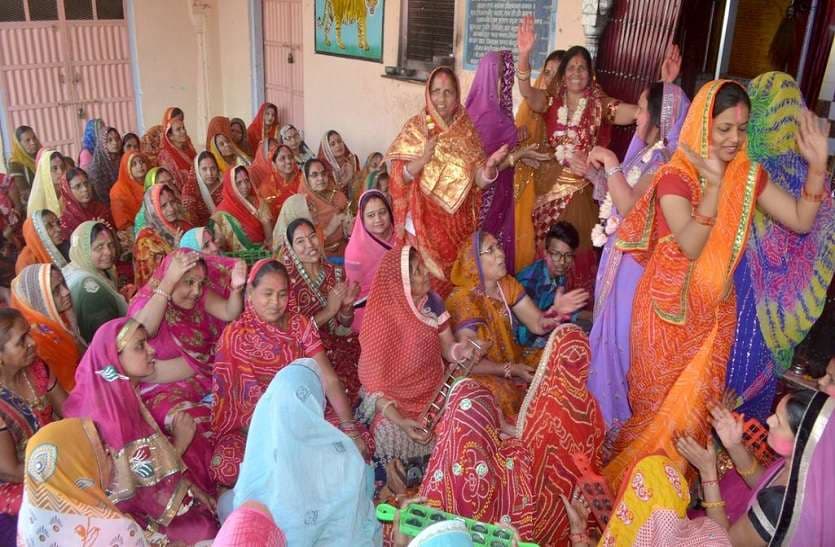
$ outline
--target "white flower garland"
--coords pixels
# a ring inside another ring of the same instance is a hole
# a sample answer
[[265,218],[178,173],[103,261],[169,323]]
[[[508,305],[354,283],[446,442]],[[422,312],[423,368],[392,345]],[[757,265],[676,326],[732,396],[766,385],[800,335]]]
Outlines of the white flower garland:
[[552,135],[553,141],[557,143],[555,150],[555,157],[560,164],[567,167],[573,154],[578,133],[576,129],[579,125],[587,105],[587,99],[584,97],[578,100],[577,106],[569,122],[568,117],[568,108],[564,105],[559,107],[557,113],[557,123],[564,129],[556,129]]

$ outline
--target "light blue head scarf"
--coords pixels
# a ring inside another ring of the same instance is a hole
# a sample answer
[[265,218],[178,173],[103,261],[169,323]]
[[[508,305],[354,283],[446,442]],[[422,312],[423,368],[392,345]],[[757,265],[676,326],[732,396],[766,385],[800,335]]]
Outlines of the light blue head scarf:
[[202,252],[202,240],[205,227],[198,227],[188,230],[181,238],[179,244],[179,248],[184,248],[191,249],[195,251]]
[[244,459],[241,465],[239,478],[234,490],[234,508],[250,500],[259,501],[268,507],[276,523],[286,535],[288,545],[343,547],[377,546],[382,544],[381,527],[376,518],[372,500],[374,476],[353,441],[324,418],[326,400],[316,361],[309,359],[300,359],[283,368],[274,378],[257,405],[250,425]]

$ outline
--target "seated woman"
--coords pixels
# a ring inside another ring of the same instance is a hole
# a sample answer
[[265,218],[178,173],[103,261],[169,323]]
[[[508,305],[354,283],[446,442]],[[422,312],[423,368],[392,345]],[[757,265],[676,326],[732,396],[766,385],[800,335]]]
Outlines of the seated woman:
[[119,511],[133,518],[142,529],[156,529],[170,541],[189,544],[212,539],[218,530],[213,514],[214,502],[200,483],[199,475],[206,467],[200,468],[186,457],[200,437],[187,410],[178,410],[169,422],[158,426],[138,394],[141,382],[160,373],[170,364],[163,359],[155,359],[155,351],[149,344],[147,331],[138,321],[128,318],[119,318],[103,325],[97,332],[78,369],[76,387],[65,403],[66,416],[90,419],[94,422],[105,449],[112,459],[112,476],[108,481],[109,498]]
[[51,263],[61,268],[67,264],[68,258],[69,243],[66,239],[58,217],[51,211],[47,209],[33,211],[24,221],[22,230],[25,246],[18,256],[14,270],[19,274],[25,267],[32,264]]
[[[88,344],[96,331],[103,323],[127,314],[127,302],[124,294],[117,289],[118,278],[115,266],[116,254],[116,242],[114,234],[106,224],[96,221],[87,221],[80,224],[72,234],[69,254],[71,262],[63,268],[64,277],[71,294],[73,306],[80,336]],[[132,286],[123,291],[128,294],[133,290]]]
[[75,369],[88,345],[80,336],[70,292],[60,269],[51,264],[28,265],[11,283],[11,306],[19,310],[32,328],[31,335],[34,340],[39,358],[46,363],[64,390],[68,392],[73,389]]
[[251,184],[248,169],[243,166],[237,166],[227,171],[223,179],[223,198],[211,218],[215,225],[215,232],[219,245],[224,252],[235,253],[247,250],[255,250],[270,246],[271,228],[271,216],[268,205],[258,197]]
[[252,182],[259,197],[269,205],[272,219],[276,219],[279,215],[281,209],[287,199],[299,191],[302,179],[302,172],[295,162],[292,151],[287,145],[271,144],[275,141],[269,141],[270,145],[268,149],[263,144],[259,147],[250,171]]
[[303,168],[307,161],[316,157],[306,143],[300,131],[294,126],[289,124],[283,126],[279,132],[281,144],[288,146],[294,154],[294,158],[299,168]]
[[769,429],[767,443],[781,457],[766,470],[742,444],[742,420],[725,409],[717,407],[711,409],[713,429],[730,455],[735,467],[749,488],[744,511],[726,505],[725,498],[729,500],[729,492],[720,490],[716,451],[711,440],[706,448],[689,436],[675,440],[676,448],[699,472],[707,516],[727,531],[733,545],[829,545],[835,541],[835,523],[824,515],[825,502],[835,490],[831,468],[835,455],[835,427],[830,427],[830,417],[835,406],[835,399],[823,392],[804,390],[784,396],[768,421]]
[[182,190],[182,202],[188,221],[193,225],[206,225],[222,199],[222,180],[217,162],[212,154],[208,151],[201,151],[194,160],[194,167]]
[[255,117],[247,129],[248,141],[254,150],[264,141],[270,138],[276,138],[277,136],[279,125],[278,109],[273,103],[265,102],[260,107]]
[[[163,132],[174,118],[184,123],[184,112],[178,107],[167,107],[164,112],[161,122],[161,124],[155,125],[148,129],[141,139],[141,151],[145,156],[148,162],[152,166],[156,166],[160,165],[158,158],[161,149]],[[125,140],[127,143],[127,134]],[[129,152],[125,149],[125,153]]]
[[351,328],[354,317],[354,305],[360,286],[345,281],[343,271],[324,259],[319,238],[311,222],[305,219],[297,219],[290,223],[285,234],[287,243],[281,253],[281,260],[289,275],[290,280],[288,309],[290,313],[309,316],[319,331],[328,359],[345,388],[352,406],[356,401],[359,389],[357,365],[360,354],[359,340]]
[[122,513],[108,496],[114,465],[99,435],[94,422],[87,418],[68,418],[50,424],[38,431],[27,444],[24,484],[24,501],[21,507],[17,536],[23,545],[35,545],[43,542],[45,530],[49,530],[48,540],[56,545],[74,545],[86,538],[110,545],[158,545],[163,536],[143,529],[129,516]]
[[60,152],[48,149],[42,149],[38,156],[37,167],[30,192],[27,207],[28,212],[44,209],[48,209],[60,217],[63,209],[59,199],[60,191],[60,180],[66,171],[67,165],[65,159]]
[[343,192],[348,198],[353,187],[353,183],[360,171],[360,165],[358,157],[352,153],[344,142],[341,135],[336,130],[330,130],[323,136],[317,157],[326,167],[328,177],[338,191]]
[[[127,132],[129,133],[125,133],[122,139],[122,150],[123,154],[126,154],[140,151],[140,147],[141,145],[140,140],[137,134],[132,132]],[[148,162],[151,164],[155,164],[155,161],[148,157]]]
[[120,165],[118,178],[111,188],[110,195],[111,212],[114,222],[114,226],[118,232],[125,232],[132,238],[135,218],[141,206],[144,193],[144,179],[148,170],[148,164],[143,154],[135,153],[125,153],[122,157]]
[[53,420],[54,415],[61,416],[66,393],[44,363],[37,358],[35,343],[30,333],[30,326],[18,310],[11,308],[0,308],[0,360],[2,360],[0,390],[0,526],[0,537],[4,536],[7,530],[13,530],[22,499],[24,474],[24,452],[28,441],[39,429]]
[[100,118],[91,118],[86,122],[82,138],[82,145],[78,157],[77,166],[85,171],[89,169],[93,159],[94,151],[98,137],[101,131],[105,130],[104,121]]
[[206,255],[216,256],[220,256],[220,251],[215,239],[213,231],[213,224],[211,223],[205,227],[199,227],[188,230],[180,239],[179,244],[179,248],[190,249]]
[[93,160],[87,172],[97,200],[109,206],[110,202],[110,189],[117,179],[121,157],[123,153],[123,140],[117,128],[110,127],[100,133],[93,155]]
[[312,222],[323,245],[325,254],[329,257],[341,257],[344,253],[348,236],[351,232],[353,221],[348,210],[349,203],[344,193],[335,189],[330,185],[325,166],[320,160],[315,159],[307,162],[304,167],[304,175],[299,193],[286,200],[280,213],[273,232],[273,242],[276,249],[284,243],[284,236],[290,223],[297,218],[306,218]]
[[18,171],[22,173],[26,182],[25,186],[29,191],[33,184],[37,163],[38,152],[41,150],[42,146],[32,127],[23,125],[16,128],[12,137],[12,148],[8,167],[9,171]]
[[97,199],[87,174],[84,170],[77,168],[71,168],[60,178],[61,200],[64,209],[59,220],[65,237],[67,241],[76,227],[84,221],[93,220],[102,220],[112,225],[113,222],[108,205]]
[[445,303],[452,318],[456,335],[463,338],[484,340],[492,343],[486,353],[472,371],[473,376],[493,393],[501,409],[508,418],[516,416],[529,383],[533,377],[531,368],[540,359],[539,351],[527,352],[516,342],[513,331],[514,324],[521,321],[533,335],[543,335],[551,330],[565,317],[575,312],[584,303],[571,298],[558,299],[550,310],[543,313],[525,292],[524,288],[507,272],[504,253],[496,238],[488,233],[479,231],[474,233],[460,250],[452,269],[451,278],[455,288]]
[[252,162],[237,148],[232,139],[230,122],[228,118],[223,116],[216,116],[210,120],[207,130],[206,146],[206,150],[210,151],[215,158],[222,176],[232,167],[236,165],[248,165]]
[[230,132],[233,144],[246,155],[247,159],[252,160],[255,154],[255,149],[249,141],[247,131],[246,123],[240,118],[230,118]]
[[[457,347],[453,356],[454,338],[442,299],[430,290],[428,270],[416,249],[410,246],[387,251],[382,259],[368,298],[366,320],[360,333],[361,352],[358,371],[364,394],[360,409],[362,420],[368,423],[375,440],[375,461],[381,478],[391,462],[398,460],[404,465],[416,466],[422,470],[433,449],[431,442],[433,431],[425,431],[421,418],[435,398],[438,390],[446,380],[446,367],[443,361],[458,362],[472,356],[472,349]],[[392,342],[398,340],[398,358],[391,360]]]
[[561,497],[570,494],[582,472],[575,465],[573,457],[581,454],[594,466],[600,465],[605,429],[597,403],[586,387],[590,357],[588,340],[580,328],[567,324],[557,328],[550,338],[514,427],[505,423],[490,392],[473,379],[462,380],[455,384],[447,397],[446,410],[436,429],[437,441],[419,492],[432,505],[452,513],[488,522],[501,522],[514,525],[523,539],[543,545],[566,545],[569,535],[569,522]]
[[[189,468],[198,475],[195,479],[202,488],[212,492],[214,484],[207,474],[212,452],[209,427],[210,399],[214,361],[214,348],[226,324],[239,316],[243,308],[242,294],[246,279],[246,265],[240,260],[230,270],[227,260],[202,255],[189,250],[178,249],[168,255],[158,267],[153,276],[130,303],[129,314],[147,328],[150,346],[154,349],[158,360],[168,361],[164,366],[160,364],[153,374],[144,378],[140,392],[154,418],[161,427],[170,425],[176,413],[183,409],[197,422],[197,435],[184,459]],[[226,279],[231,294],[225,299],[217,286],[220,278]]]
[[161,137],[161,145],[158,157],[158,165],[169,171],[174,176],[174,185],[178,192],[181,192],[190,172],[196,153],[182,119],[172,118],[165,127],[164,132]]
[[360,290],[355,308],[353,328],[356,333],[361,332],[364,308],[376,273],[383,255],[395,245],[395,237],[393,227],[393,215],[390,203],[382,193],[376,190],[370,190],[363,193],[359,201],[359,221],[355,222],[352,234],[345,251],[345,272],[348,280],[359,284]]
[[[523,287],[538,309],[544,312],[553,308],[556,300],[568,299],[578,305],[578,309],[565,319],[585,327],[591,325],[591,313],[581,309],[590,296],[584,289],[570,290],[571,285],[570,274],[575,252],[579,244],[579,236],[575,228],[567,221],[559,221],[549,230],[545,240],[545,258],[538,260],[516,275],[516,279]],[[533,335],[524,324],[517,324],[515,330],[516,340],[523,346],[538,348],[544,347],[548,337]]]
[[138,234],[147,224],[145,209],[144,196],[151,187],[157,184],[165,184],[174,189],[173,176],[165,168],[155,167],[148,170],[145,177],[143,186],[145,194],[143,194],[143,202],[134,220],[133,231],[134,235]]
[[317,331],[310,319],[302,315],[287,313],[289,279],[285,268],[274,259],[262,259],[254,265],[248,279],[246,308],[239,318],[226,327],[216,349],[213,382],[212,430],[215,436],[215,447],[210,470],[211,478],[223,487],[232,488],[236,482],[246,443],[247,433],[256,405],[276,374],[292,362],[305,357],[314,359],[319,367],[330,408],[329,413],[336,413],[340,429],[353,436],[361,452],[365,455],[366,447],[354,422],[352,409],[343,387],[330,365]]
[[134,283],[138,287],[143,286],[149,279],[161,261],[176,248],[181,235],[192,226],[183,219],[182,207],[176,193],[171,186],[160,184],[156,184],[146,191],[144,202],[146,214],[147,225],[138,232],[134,243],[133,254]]
[[282,531],[276,524],[268,508],[258,501],[246,501],[230,514],[224,522],[213,543],[213,547],[244,547],[257,545],[265,547],[286,547],[286,539]]
[[[327,421],[324,416],[326,401],[326,379],[314,359],[301,359],[285,367],[277,374],[260,400],[253,415],[239,479],[234,490],[234,504],[236,508],[249,501],[258,501],[266,506],[286,536],[288,545],[343,547],[382,545],[381,528],[375,516],[371,485],[371,469],[366,463],[361,452],[349,436]],[[323,474],[322,469],[332,470]]]
[[383,163],[383,154],[379,152],[373,152],[367,157],[366,162],[359,174],[355,178],[351,189],[349,193],[351,198],[351,212],[357,211],[358,203],[361,196],[366,189],[366,183],[369,177],[373,174],[379,173],[380,170],[385,170],[385,166]]

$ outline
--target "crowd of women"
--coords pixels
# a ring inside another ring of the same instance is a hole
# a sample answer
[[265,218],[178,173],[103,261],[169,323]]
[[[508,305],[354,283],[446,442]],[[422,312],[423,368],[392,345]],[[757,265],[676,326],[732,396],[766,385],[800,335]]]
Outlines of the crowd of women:
[[[280,124],[278,107],[265,102],[250,125],[238,118],[214,117],[199,153],[187,133],[183,110],[173,107],[142,138],[90,119],[77,159],[41,146],[33,127],[17,127],[0,195],[0,284],[6,305],[0,308],[0,542],[4,545],[372,545],[481,545],[454,521],[435,524],[414,540],[376,521],[375,503],[408,499],[512,530],[518,539],[543,545],[823,545],[835,542],[835,524],[824,517],[824,500],[833,494],[835,360],[814,389],[784,392],[779,380],[820,311],[835,267],[835,216],[826,173],[828,125],[807,111],[796,83],[788,74],[769,72],[748,83],[708,81],[691,100],[676,84],[681,55],[671,46],[660,68],[661,81],[647,86],[635,106],[607,96],[596,81],[590,54],[580,45],[550,54],[543,67],[530,67],[534,21],[526,16],[518,26],[518,65],[508,50],[484,55],[466,99],[454,70],[438,67],[426,81],[424,107],[406,123],[385,153],[372,153],[362,165],[335,129],[325,133],[315,156],[296,127]],[[623,161],[606,147],[612,124],[637,126]],[[513,118],[513,84],[524,98]],[[591,498],[577,484],[596,485]]]

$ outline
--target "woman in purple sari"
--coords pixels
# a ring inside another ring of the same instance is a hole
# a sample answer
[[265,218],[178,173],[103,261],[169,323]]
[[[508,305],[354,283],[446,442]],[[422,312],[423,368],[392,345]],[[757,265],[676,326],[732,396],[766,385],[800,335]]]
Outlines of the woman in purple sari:
[[465,104],[466,109],[480,138],[484,152],[488,157],[505,145],[512,151],[499,167],[499,173],[495,182],[484,190],[479,217],[479,228],[494,235],[502,246],[507,262],[509,273],[513,274],[515,250],[514,217],[514,164],[523,159],[536,162],[548,159],[546,155],[535,152],[536,145],[521,148],[517,150],[518,134],[513,115],[513,99],[512,95],[515,73],[512,53],[507,50],[487,52],[480,60],[475,77]]
[[601,222],[592,233],[593,244],[604,247],[595,284],[594,320],[590,338],[592,361],[588,387],[600,404],[609,433],[607,438],[614,439],[620,425],[631,416],[626,379],[630,361],[630,332],[632,304],[635,291],[644,269],[630,256],[615,248],[613,235],[621,219],[648,188],[656,170],[667,161],[677,147],[678,137],[689,107],[689,100],[681,89],[676,85],[657,82],[643,92],[638,102],[637,128],[622,165],[611,151],[597,146],[589,153],[589,163],[605,172],[605,180],[596,183],[595,195],[602,203],[600,210]]
[[[246,281],[246,268],[244,262],[238,262],[230,269],[228,259],[205,255],[186,249],[179,249],[166,257],[157,268],[152,278],[137,294],[130,303],[128,314],[144,325],[148,333],[148,343],[155,351],[159,363],[154,373],[142,379],[140,394],[149,411],[161,428],[171,428],[177,414],[184,410],[194,423],[196,434],[183,459],[193,473],[196,484],[211,493],[215,484],[210,480],[208,470],[212,452],[211,427],[211,395],[215,345],[227,323],[237,318],[243,309],[242,291]],[[226,299],[216,288],[219,279],[227,279],[231,290]]]

